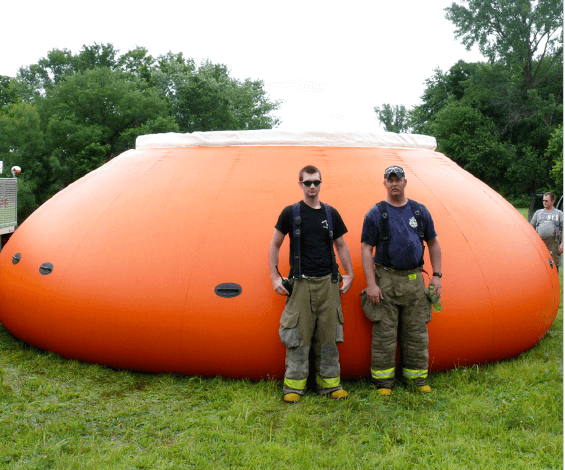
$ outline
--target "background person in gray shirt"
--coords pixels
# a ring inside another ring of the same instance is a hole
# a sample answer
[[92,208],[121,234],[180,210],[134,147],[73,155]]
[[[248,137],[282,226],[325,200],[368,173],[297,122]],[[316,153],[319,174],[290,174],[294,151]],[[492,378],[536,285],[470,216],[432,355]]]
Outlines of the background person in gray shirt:
[[537,210],[532,218],[530,223],[536,230],[550,251],[557,267],[561,266],[561,255],[563,252],[563,224],[564,216],[563,212],[555,208],[554,205],[556,198],[553,193],[545,193],[543,197],[543,201],[544,209]]

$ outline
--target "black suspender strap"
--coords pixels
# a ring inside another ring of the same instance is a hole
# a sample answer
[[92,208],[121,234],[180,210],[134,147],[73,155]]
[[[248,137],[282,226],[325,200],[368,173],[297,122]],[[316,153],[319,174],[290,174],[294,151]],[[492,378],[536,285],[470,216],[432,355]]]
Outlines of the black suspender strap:
[[382,262],[384,267],[391,267],[389,248],[391,240],[390,233],[389,220],[385,201],[382,201],[377,204],[381,218],[381,233],[380,237],[382,241],[383,249],[383,257]]
[[328,228],[330,243],[330,247],[332,262],[332,282],[338,282],[338,267],[334,248],[333,243],[333,224],[332,209],[330,205],[320,203],[324,208],[325,206],[326,218],[328,224]]
[[301,232],[300,228],[301,224],[300,207],[300,203],[294,203],[293,206],[293,238],[295,239],[294,262],[292,265],[293,277],[301,277],[302,273],[301,271],[300,250],[300,236]]
[[422,249],[422,254],[419,262],[418,267],[423,267],[424,263],[424,254],[425,250],[424,239],[424,230],[422,209],[420,205],[416,202],[410,199],[408,199],[409,204],[417,222],[417,230],[419,238],[421,243]]

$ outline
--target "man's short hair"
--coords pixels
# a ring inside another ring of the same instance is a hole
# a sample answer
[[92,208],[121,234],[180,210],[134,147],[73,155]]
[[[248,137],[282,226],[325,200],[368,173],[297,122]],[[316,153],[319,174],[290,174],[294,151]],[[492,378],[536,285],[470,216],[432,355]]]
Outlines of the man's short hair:
[[304,173],[312,174],[319,173],[320,175],[320,180],[321,178],[321,174],[320,170],[317,167],[310,165],[303,167],[299,172],[299,182],[303,181],[303,177]]
[[545,196],[549,196],[552,202],[555,202],[556,198],[555,194],[551,192],[548,192],[543,195]]

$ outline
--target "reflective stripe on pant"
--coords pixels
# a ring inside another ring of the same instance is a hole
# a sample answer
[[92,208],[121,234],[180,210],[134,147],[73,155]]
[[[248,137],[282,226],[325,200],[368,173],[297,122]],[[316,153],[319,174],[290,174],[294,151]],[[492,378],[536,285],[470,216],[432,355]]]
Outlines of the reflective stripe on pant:
[[381,380],[394,378],[395,370],[394,366],[393,368],[388,369],[384,370],[377,370],[371,369],[371,377],[375,380]]
[[307,379],[295,380],[289,379],[285,377],[284,380],[284,386],[286,386],[289,390],[300,391],[304,390],[306,387]]
[[281,320],[281,327],[279,331],[282,343],[287,347],[285,380],[283,386],[283,393],[304,393],[309,370],[309,355],[310,347],[314,349],[317,391],[322,395],[342,388],[340,381],[340,369],[337,343],[343,341],[343,317],[341,311],[339,283],[331,283],[331,275],[322,277],[292,280],[293,288],[292,296],[287,301]]
[[402,369],[403,375],[406,379],[411,380],[426,379],[428,374],[428,370],[426,369],[419,370],[415,370],[404,368]]

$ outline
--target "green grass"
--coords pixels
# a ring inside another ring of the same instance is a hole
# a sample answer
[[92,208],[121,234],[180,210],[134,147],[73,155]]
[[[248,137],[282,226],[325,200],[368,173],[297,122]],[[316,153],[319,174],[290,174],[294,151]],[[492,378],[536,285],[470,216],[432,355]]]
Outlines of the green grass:
[[121,371],[71,360],[29,347],[0,326],[0,469],[173,469],[196,468],[273,468],[296,469],[343,468],[414,469],[563,469],[563,318],[562,305],[550,332],[532,349],[515,358],[492,364],[467,367],[429,375],[433,393],[423,396],[404,386],[395,388],[392,397],[380,397],[368,380],[350,380],[343,383],[351,395],[347,401],[333,401],[308,393],[298,405],[285,405],[281,399],[281,382],[211,379],[165,374],[149,374]]

